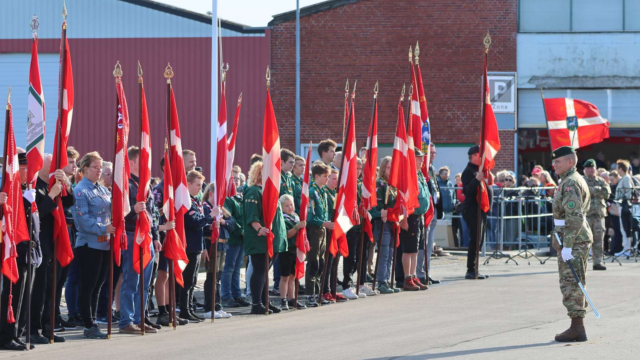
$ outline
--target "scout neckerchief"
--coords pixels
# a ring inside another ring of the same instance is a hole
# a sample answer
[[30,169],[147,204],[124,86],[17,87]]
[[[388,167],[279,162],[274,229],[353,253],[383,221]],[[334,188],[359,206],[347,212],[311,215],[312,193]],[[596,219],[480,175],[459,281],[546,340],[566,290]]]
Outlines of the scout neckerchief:
[[297,223],[300,221],[299,218],[299,217],[295,212],[291,214],[282,213],[286,221],[287,220]]

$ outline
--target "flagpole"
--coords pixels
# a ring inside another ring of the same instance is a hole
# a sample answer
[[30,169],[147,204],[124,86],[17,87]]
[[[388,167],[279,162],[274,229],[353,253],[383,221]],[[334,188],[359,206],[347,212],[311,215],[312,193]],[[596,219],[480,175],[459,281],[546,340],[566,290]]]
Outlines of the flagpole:
[[[145,336],[145,315],[144,284],[144,267],[143,244],[142,241],[139,245],[139,280],[140,302],[140,325],[141,335]],[[142,97],[143,81],[142,77],[143,73],[139,60],[138,63],[138,80],[139,98],[140,132],[140,152],[144,147],[144,138],[142,122],[143,114],[143,99]],[[138,158],[138,172],[141,166],[140,161],[141,153]],[[140,187],[143,184],[139,184]],[[133,245],[136,246],[135,242]]]
[[[58,151],[56,155],[55,164],[56,171],[60,165],[61,152],[67,150],[61,148],[62,144],[61,140],[63,135],[62,130],[63,98],[64,86],[62,85],[66,76],[65,72],[66,66],[66,55],[65,57],[66,50],[67,28],[66,19],[67,17],[66,2],[63,6],[63,10],[62,14],[63,18],[62,34],[61,39],[61,48],[60,84],[58,98],[58,119],[57,123],[58,139],[57,147]],[[53,247],[52,266],[51,296],[49,340],[52,345],[54,342],[55,313],[56,297],[56,291],[57,253],[57,246],[55,243]],[[58,200],[60,199],[60,195],[58,195]]]
[[[269,295],[269,252],[268,235],[266,235],[265,258],[265,273],[264,278],[265,276],[264,295],[263,293],[264,299],[265,315],[269,315],[269,306],[270,302]],[[271,76],[270,71],[269,65],[267,68],[266,75],[267,95],[269,95],[270,81]],[[272,224],[269,224],[268,230],[271,231],[272,229]],[[266,222],[265,220],[265,225],[267,225]],[[263,133],[265,130],[263,128]]]
[[[3,172],[4,170],[6,173],[8,157],[7,155],[8,139],[9,125],[10,109],[9,105],[11,93],[11,89],[9,86],[8,95],[6,108],[5,127],[4,135],[3,154]],[[6,221],[6,217],[4,215],[4,206],[0,206],[0,219],[3,223]],[[1,191],[4,187],[7,177],[4,173],[1,179],[1,184],[0,189]],[[2,246],[1,252],[4,259],[5,253],[4,246]],[[1,226],[0,227],[0,236],[3,236]],[[0,280],[2,280],[4,275],[0,273]],[[2,301],[2,296],[0,296],[0,308]],[[3,285],[4,281],[0,281],[0,285]],[[2,289],[2,291],[6,291],[6,289]]]
[[[481,120],[482,118],[481,127],[481,136],[480,149],[484,150],[485,146],[485,110],[487,94],[486,95],[487,81],[488,81],[487,76],[483,76],[488,65],[488,53],[491,42],[491,38],[488,32],[484,40],[484,45],[485,47],[483,73],[482,97]],[[475,260],[475,279],[478,280],[479,270],[479,253],[482,236],[483,227],[481,215],[482,209],[478,205],[477,218],[476,249]],[[482,194],[482,183],[479,183],[477,190],[478,194]],[[481,156],[481,161],[480,168],[483,168],[484,162],[484,152]]]
[[549,128],[548,120],[546,110],[545,100],[543,90],[541,86],[540,91],[542,101],[543,109],[545,117],[545,123],[549,138],[549,145],[552,153],[554,151],[552,142],[551,141],[551,136]]
[[[169,151],[166,152],[165,162],[170,161],[171,138],[170,134],[171,122],[171,91],[172,85],[171,80],[174,74],[169,62],[165,69],[164,76],[167,80],[167,122],[166,133],[168,141],[168,147]],[[170,307],[169,315],[170,319],[169,323],[173,325],[173,329],[176,330],[177,326],[176,303],[175,274],[174,261],[169,261],[169,268],[170,272],[169,277]],[[215,6],[213,11],[216,11]],[[167,194],[163,195],[167,197]]]

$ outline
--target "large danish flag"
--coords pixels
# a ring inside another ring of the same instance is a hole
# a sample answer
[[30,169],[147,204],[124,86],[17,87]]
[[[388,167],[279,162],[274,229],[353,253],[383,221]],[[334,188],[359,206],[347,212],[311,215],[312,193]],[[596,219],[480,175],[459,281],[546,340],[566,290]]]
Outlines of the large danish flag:
[[280,141],[277,123],[269,90],[267,88],[267,96],[265,110],[263,137],[263,160],[262,177],[263,197],[262,201],[263,209],[264,226],[269,229],[267,236],[267,248],[269,257],[273,257],[273,244],[274,236],[272,230],[272,223],[279,205],[279,193],[281,178],[281,170]]
[[228,140],[227,170],[226,172],[227,192],[227,196],[231,197],[237,195],[237,189],[236,191],[235,181],[231,177],[233,166],[235,154],[235,148],[237,136],[239,117],[240,112],[241,108],[242,98],[242,92],[238,99],[236,112],[233,125],[232,132]]
[[179,121],[173,89],[171,85],[170,90],[170,104],[171,108],[170,117],[170,138],[171,152],[170,157],[172,178],[174,182],[174,202],[176,221],[176,231],[181,242],[186,248],[186,239],[184,225],[184,215],[188,212],[191,207],[191,199],[188,191],[182,151],[180,129]]
[[376,185],[376,173],[378,158],[377,124],[378,120],[377,93],[374,97],[374,102],[372,118],[368,135],[366,149],[366,160],[364,165],[361,192],[361,214],[364,219],[363,225],[363,229],[368,236],[371,242],[374,242],[373,232],[371,220],[371,216],[369,210],[377,206]]
[[602,142],[605,138],[609,138],[609,123],[607,119],[602,118],[601,114],[596,106],[586,101],[568,98],[553,98],[544,100],[547,121],[551,143],[554,150],[562,146],[571,146],[577,149],[592,144]]
[[116,150],[113,176],[112,199],[112,223],[116,230],[112,246],[114,247],[114,259],[117,265],[120,265],[121,255],[121,249],[126,249],[127,245],[125,230],[125,216],[130,212],[129,191],[129,185],[128,180],[130,176],[130,171],[127,150],[130,125],[127,103],[121,79],[118,77],[116,82],[117,96],[118,101],[117,108],[117,113]]
[[[142,106],[141,127],[141,145],[139,159],[139,184],[136,199],[137,202],[146,202],[149,197],[152,159],[150,129],[147,108],[146,98],[142,81],[142,77],[140,77]],[[146,268],[151,260],[150,246],[152,241],[150,232],[151,226],[150,213],[149,215],[146,210],[138,214],[135,232],[135,241],[138,246],[134,246],[133,253],[133,267],[136,272],[140,273],[140,250],[142,250],[143,268]]]
[[[296,238],[296,264],[295,273],[296,279],[300,279],[304,277],[305,273],[305,258],[307,250],[307,245],[308,241],[306,227],[304,227],[298,231]],[[308,217],[309,193],[310,173],[311,157],[312,147],[310,143],[307,155],[303,180],[300,207],[300,221],[306,221]]]

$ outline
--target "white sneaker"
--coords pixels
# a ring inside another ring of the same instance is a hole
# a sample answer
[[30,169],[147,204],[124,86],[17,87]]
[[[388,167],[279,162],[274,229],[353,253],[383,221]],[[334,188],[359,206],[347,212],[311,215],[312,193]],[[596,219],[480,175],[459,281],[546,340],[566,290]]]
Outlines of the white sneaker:
[[342,291],[342,293],[347,299],[352,300],[358,299],[359,297],[353,292],[351,287]]
[[360,298],[366,298],[367,296],[365,293],[360,291],[361,292],[358,292],[359,299]]
[[210,319],[211,317],[211,311],[207,311],[209,312],[205,312],[203,315],[204,318],[206,319]]
[[363,294],[367,296],[375,296],[377,293],[370,288],[369,286],[364,285],[362,286],[361,286],[359,291],[361,295],[362,294]]
[[215,312],[215,319],[224,318],[228,318],[232,317],[232,315],[222,310],[220,310]]
[[616,257],[631,256],[631,254],[630,249],[627,249],[615,254]]

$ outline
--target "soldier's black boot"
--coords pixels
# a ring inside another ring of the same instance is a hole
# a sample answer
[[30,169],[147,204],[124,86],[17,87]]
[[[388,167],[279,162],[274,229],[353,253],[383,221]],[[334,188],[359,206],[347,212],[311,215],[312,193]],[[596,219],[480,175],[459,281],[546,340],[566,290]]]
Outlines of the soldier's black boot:
[[593,270],[607,270],[607,269],[604,265],[600,264],[596,264],[594,265],[593,266]]
[[586,330],[584,324],[584,318],[577,317],[572,319],[571,326],[570,328],[562,333],[555,336],[555,341],[560,342],[583,342],[587,340]]

